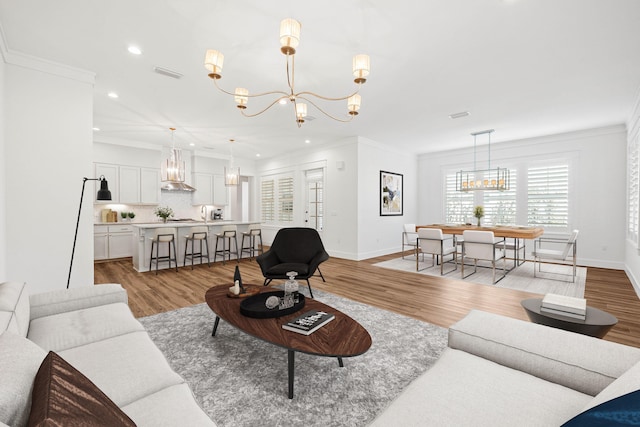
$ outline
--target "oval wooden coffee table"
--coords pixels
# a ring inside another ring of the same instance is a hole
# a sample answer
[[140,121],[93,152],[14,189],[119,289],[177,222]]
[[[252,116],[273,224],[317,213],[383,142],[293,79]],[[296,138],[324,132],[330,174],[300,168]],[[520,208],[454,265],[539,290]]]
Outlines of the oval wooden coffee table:
[[[371,337],[364,327],[347,315],[332,307],[311,298],[307,298],[305,306],[298,312],[278,318],[258,319],[244,316],[240,312],[241,299],[227,297],[228,285],[223,285],[210,288],[205,295],[206,302],[216,316],[212,336],[215,336],[220,319],[224,320],[245,333],[275,345],[286,348],[288,352],[288,398],[293,399],[294,380],[295,352],[300,352],[320,356],[337,358],[340,368],[344,366],[342,358],[358,356],[364,353],[371,347],[372,341]],[[304,313],[311,310],[324,311],[335,315],[336,318],[308,336],[283,329],[282,325]],[[272,287],[262,287],[261,292],[274,291]]]

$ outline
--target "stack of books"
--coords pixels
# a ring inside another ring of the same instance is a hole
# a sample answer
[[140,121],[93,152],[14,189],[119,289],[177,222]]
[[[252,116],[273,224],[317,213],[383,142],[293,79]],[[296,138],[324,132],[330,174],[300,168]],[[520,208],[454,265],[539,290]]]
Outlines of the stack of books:
[[307,312],[287,323],[282,325],[282,328],[291,331],[305,335],[309,335],[335,318],[333,314],[315,310]]
[[559,315],[578,319],[585,320],[586,316],[586,299],[554,294],[546,294],[543,299],[540,310],[541,312]]

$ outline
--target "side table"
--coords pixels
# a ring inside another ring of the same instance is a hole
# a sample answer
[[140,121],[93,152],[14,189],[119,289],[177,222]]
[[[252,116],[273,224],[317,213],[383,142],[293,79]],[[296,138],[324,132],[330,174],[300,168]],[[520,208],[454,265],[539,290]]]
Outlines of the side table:
[[604,337],[608,332],[618,321],[616,317],[604,311],[591,307],[587,306],[586,311],[586,318],[583,320],[541,311],[542,298],[534,298],[521,301],[521,305],[525,310],[529,318],[532,322],[569,331],[600,338]]

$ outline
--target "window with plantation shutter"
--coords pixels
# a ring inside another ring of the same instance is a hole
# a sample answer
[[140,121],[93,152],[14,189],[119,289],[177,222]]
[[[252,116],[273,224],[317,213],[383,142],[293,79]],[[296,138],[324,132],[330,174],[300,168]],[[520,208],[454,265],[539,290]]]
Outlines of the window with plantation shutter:
[[294,198],[293,177],[285,177],[283,178],[279,178],[277,182],[278,186],[278,222],[293,222],[293,206]]
[[263,179],[261,186],[261,222],[273,222],[275,219],[275,202],[274,183],[274,179]]
[[472,218],[474,206],[474,192],[461,192],[456,190],[456,173],[450,173],[445,175],[445,222],[455,224],[464,223],[467,219]]
[[482,223],[488,225],[512,225],[516,224],[517,202],[516,198],[517,180],[517,169],[510,168],[510,189],[503,191],[483,191],[482,197],[485,214]]
[[528,201],[527,218],[529,226],[540,226],[548,228],[568,227],[569,223],[569,164],[557,164],[552,166],[529,167],[527,179],[528,191]]
[[632,241],[638,243],[640,199],[640,175],[639,150],[640,136],[635,140],[630,141],[628,148],[628,202],[627,235]]

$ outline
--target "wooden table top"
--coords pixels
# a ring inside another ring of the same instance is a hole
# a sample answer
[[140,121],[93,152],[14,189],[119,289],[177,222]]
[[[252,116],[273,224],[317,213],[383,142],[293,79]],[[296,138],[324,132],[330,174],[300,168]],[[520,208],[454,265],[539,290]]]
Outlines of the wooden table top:
[[493,231],[495,236],[496,237],[516,238],[527,239],[534,239],[543,235],[544,233],[544,229],[540,227],[510,226],[505,225],[501,226],[489,227],[460,224],[431,224],[429,225],[416,225],[416,231],[420,228],[435,228],[442,229],[443,234],[449,234],[462,235],[464,230]]
[[[258,319],[245,316],[240,313],[241,298],[228,298],[227,293],[229,285],[221,285],[209,289],[205,295],[206,302],[216,315],[233,326],[248,334],[273,344],[292,350],[315,355],[331,357],[351,357],[363,354],[371,347],[372,339],[366,329],[350,317],[336,309],[311,298],[306,298],[306,304],[302,309],[295,313],[278,318]],[[320,328],[308,336],[283,329],[281,325],[311,310],[324,311],[335,315],[335,319]],[[261,292],[270,292],[275,288],[263,286]]]

